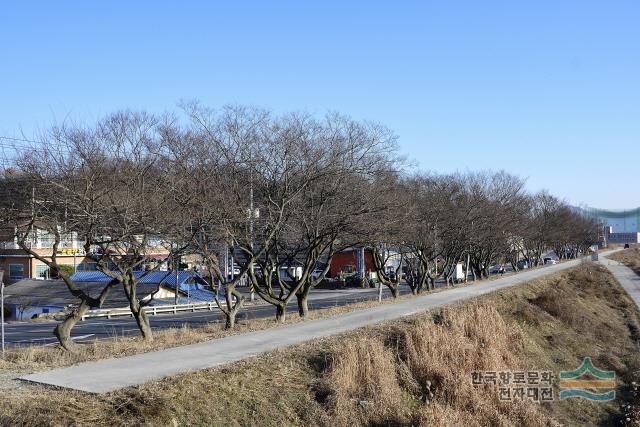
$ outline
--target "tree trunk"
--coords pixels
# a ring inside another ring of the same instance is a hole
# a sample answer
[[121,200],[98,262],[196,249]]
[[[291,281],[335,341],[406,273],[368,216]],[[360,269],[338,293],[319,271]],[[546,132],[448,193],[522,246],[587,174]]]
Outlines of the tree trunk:
[[126,277],[123,282],[123,288],[129,302],[130,310],[140,330],[142,336],[145,341],[152,341],[153,339],[152,331],[150,325],[149,320],[138,299],[136,293],[136,283],[132,277]]
[[296,294],[298,306],[299,316],[303,318],[307,317],[308,311],[308,293],[304,292],[303,292]]
[[70,336],[71,331],[76,324],[89,309],[89,305],[84,300],[78,308],[74,309],[65,319],[54,328],[54,333],[60,344],[63,349],[70,352],[75,352],[76,348],[76,345],[73,341]]
[[283,323],[286,319],[286,305],[284,304],[279,304],[281,305],[276,305],[276,321],[279,323]]
[[227,310],[229,311],[225,311],[225,329],[232,329],[235,327],[237,311],[233,310]]
[[133,299],[130,303],[130,308],[132,313],[141,332],[142,337],[146,341],[153,341],[153,336],[148,317],[146,313],[142,307],[137,299]]
[[244,298],[242,295],[235,290],[235,286],[231,286],[226,290],[225,295],[226,309],[221,310],[225,313],[225,329],[232,329],[235,327],[237,315],[242,307],[243,306]]
[[390,285],[389,288],[393,298],[398,298],[399,294],[399,288],[398,284],[394,284],[396,285]]

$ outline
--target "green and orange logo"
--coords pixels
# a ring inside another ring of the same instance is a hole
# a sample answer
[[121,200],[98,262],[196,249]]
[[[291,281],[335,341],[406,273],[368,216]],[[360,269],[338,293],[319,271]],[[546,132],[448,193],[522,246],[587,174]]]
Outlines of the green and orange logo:
[[580,367],[572,371],[561,371],[559,376],[560,380],[559,386],[561,390],[559,396],[561,400],[573,397],[578,397],[595,401],[609,401],[615,398],[615,371],[604,371],[597,368],[593,365],[590,357],[585,357]]

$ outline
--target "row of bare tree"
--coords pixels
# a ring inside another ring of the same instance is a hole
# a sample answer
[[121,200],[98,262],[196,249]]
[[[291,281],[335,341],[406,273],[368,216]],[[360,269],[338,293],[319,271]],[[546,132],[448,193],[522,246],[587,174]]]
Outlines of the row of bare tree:
[[[440,276],[451,284],[453,265],[462,262],[475,279],[487,277],[490,264],[527,259],[535,265],[547,250],[554,249],[559,257],[577,256],[598,239],[598,225],[573,213],[567,205],[547,193],[527,194],[523,180],[503,172],[438,175],[407,172],[406,162],[399,156],[395,134],[383,126],[333,114],[320,119],[307,114],[276,115],[266,110],[234,106],[212,111],[196,103],[183,105],[181,116],[125,112],[113,114],[91,126],[66,125],[52,128],[20,158],[15,167],[4,171],[0,219],[14,229],[19,246],[44,263],[62,279],[79,304],[54,331],[64,349],[73,350],[70,331],[88,310],[102,306],[115,286],[123,288],[144,339],[153,339],[144,308],[146,303],[137,292],[141,269],[173,268],[180,256],[194,253],[201,258],[209,283],[224,287],[224,301],[217,300],[230,329],[246,300],[236,287],[248,281],[259,297],[275,307],[277,321],[284,321],[287,303],[296,298],[300,316],[307,315],[309,292],[326,277],[333,255],[346,248],[365,245],[372,253],[378,278],[396,298],[403,277],[416,294],[432,288]],[[82,289],[56,259],[62,243],[71,232],[83,243],[86,258],[111,279],[96,296]],[[53,249],[45,255],[30,245],[35,229],[44,229],[53,236]],[[230,277],[221,262],[221,253],[230,252],[240,271]],[[283,277],[280,271],[295,264],[299,272]],[[388,258],[395,257],[396,273],[388,271]],[[169,255],[158,260],[158,248]]]

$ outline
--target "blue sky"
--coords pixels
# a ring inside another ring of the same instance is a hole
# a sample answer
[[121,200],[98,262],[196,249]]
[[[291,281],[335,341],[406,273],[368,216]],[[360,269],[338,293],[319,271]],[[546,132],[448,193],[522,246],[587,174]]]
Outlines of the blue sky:
[[607,208],[640,207],[638,169],[640,146],[640,3],[636,1],[431,1],[203,2],[190,1],[174,2],[5,2],[0,9],[0,136],[30,135],[37,129],[67,117],[90,121],[121,107],[159,112],[174,108],[181,99],[198,99],[212,107],[233,103],[257,105],[279,111],[304,110],[319,114],[332,110],[383,123],[397,132],[403,152],[426,169],[442,172],[472,169],[504,169],[527,178],[530,190],[545,188],[569,201]]

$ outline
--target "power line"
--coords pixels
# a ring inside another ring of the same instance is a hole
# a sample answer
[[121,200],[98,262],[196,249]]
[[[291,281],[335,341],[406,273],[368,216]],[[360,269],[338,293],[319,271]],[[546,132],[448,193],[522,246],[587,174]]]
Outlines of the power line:
[[25,142],[43,144],[48,144],[48,143],[44,141],[28,140],[30,139],[20,138],[10,137],[4,136],[0,136],[0,139],[10,140],[14,141]]
[[[0,149],[3,163],[10,161],[15,161],[20,156],[29,153],[49,153],[53,152],[68,153],[72,151],[67,147],[66,147],[43,141],[33,140],[29,139],[4,136],[0,135]],[[32,146],[19,145],[8,142],[8,141],[23,142],[40,145],[40,147]]]

